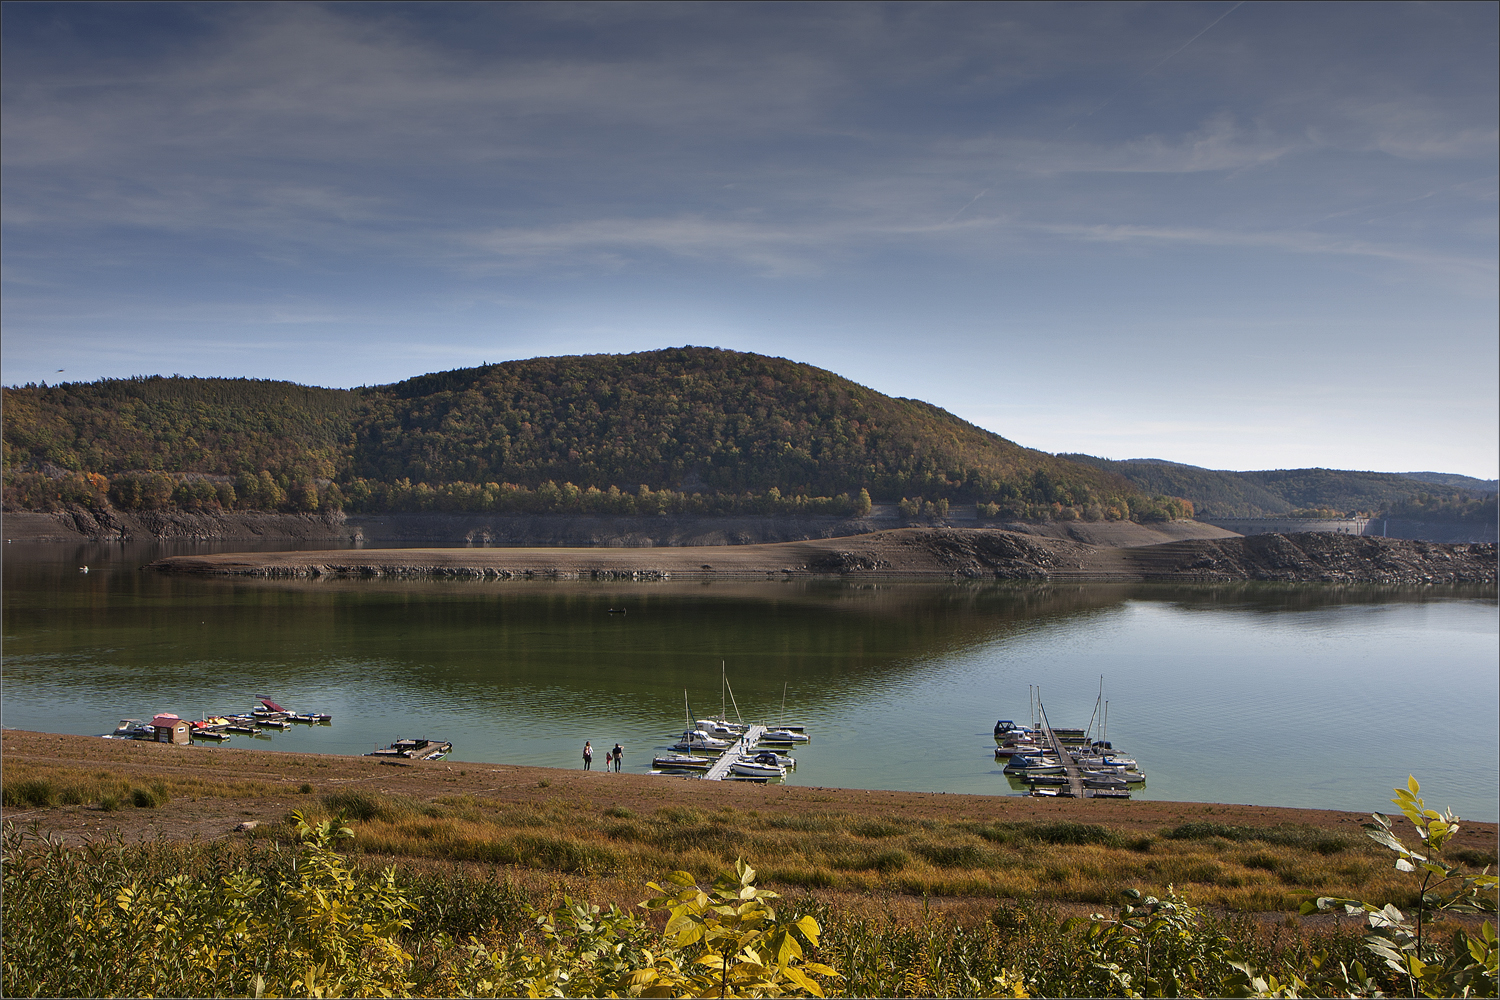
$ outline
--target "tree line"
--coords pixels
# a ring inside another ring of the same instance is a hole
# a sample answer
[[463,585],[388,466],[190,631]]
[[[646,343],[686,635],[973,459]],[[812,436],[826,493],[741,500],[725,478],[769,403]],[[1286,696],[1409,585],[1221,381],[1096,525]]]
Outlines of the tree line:
[[[820,369],[777,358],[706,348],[685,348],[625,355],[535,359],[427,375],[391,385],[339,391],[264,380],[157,377],[5,388],[5,502],[34,510],[61,503],[87,503],[100,492],[86,477],[105,476],[104,498],[119,509],[428,510],[634,513],[653,510],[712,513],[856,512],[861,490],[880,503],[922,496],[918,517],[939,501],[993,505],[1005,518],[1125,517],[1152,504],[1123,476],[1017,445],[927,403],[882,394]],[[263,486],[265,473],[282,495]]]

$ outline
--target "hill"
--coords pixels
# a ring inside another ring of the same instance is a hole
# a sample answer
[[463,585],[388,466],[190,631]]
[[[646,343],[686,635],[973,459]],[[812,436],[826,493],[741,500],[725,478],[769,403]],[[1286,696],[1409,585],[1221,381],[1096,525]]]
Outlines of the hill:
[[909,500],[912,511],[941,512],[947,502],[982,503],[989,517],[1160,518],[1189,511],[1152,497],[1113,472],[1028,449],[921,401],[890,397],[813,366],[741,352],[689,347],[645,353],[534,359],[426,375],[391,385],[353,390],[318,389],[284,382],[159,377],[4,389],[7,502],[34,509],[49,503],[110,501],[131,510],[167,505],[307,510],[345,502],[355,509],[595,510],[611,513],[736,510],[852,512],[864,499]]
[[1359,513],[1422,520],[1467,523],[1495,520],[1495,491],[1485,489],[1486,481],[1442,473],[1397,474],[1323,469],[1271,470],[1239,472],[1207,469],[1156,459],[1109,460],[1081,454],[1059,456],[1121,475],[1145,491],[1180,496],[1192,501],[1198,517],[1248,517],[1326,513],[1338,515]]

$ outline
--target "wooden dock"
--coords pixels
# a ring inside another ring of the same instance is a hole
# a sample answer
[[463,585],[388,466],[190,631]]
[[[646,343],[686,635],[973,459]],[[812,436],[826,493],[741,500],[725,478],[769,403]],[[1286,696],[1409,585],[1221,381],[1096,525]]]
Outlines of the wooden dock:
[[753,724],[735,745],[725,750],[702,777],[707,780],[723,780],[729,773],[731,766],[738,760],[742,753],[749,751],[767,731],[767,726],[760,724]]

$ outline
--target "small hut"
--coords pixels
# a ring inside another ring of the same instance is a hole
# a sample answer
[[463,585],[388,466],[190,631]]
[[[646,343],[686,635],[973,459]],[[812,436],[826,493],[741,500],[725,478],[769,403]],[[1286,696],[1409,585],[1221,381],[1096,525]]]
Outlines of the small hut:
[[156,742],[180,744],[191,744],[191,728],[188,722],[180,719],[175,713],[161,713],[154,717],[152,723],[155,734],[154,738]]

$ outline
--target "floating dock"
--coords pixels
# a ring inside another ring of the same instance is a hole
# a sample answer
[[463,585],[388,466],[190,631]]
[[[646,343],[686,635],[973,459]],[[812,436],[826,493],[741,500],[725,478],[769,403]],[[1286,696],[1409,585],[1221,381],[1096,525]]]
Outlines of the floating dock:
[[767,730],[767,726],[753,723],[736,744],[726,749],[703,775],[703,779],[716,781],[723,780],[729,775],[731,766],[739,759],[741,754],[753,747]]

